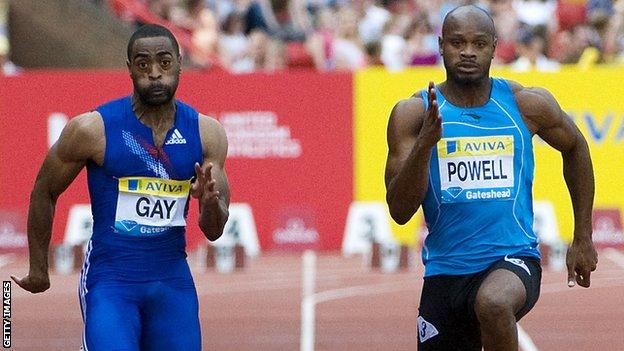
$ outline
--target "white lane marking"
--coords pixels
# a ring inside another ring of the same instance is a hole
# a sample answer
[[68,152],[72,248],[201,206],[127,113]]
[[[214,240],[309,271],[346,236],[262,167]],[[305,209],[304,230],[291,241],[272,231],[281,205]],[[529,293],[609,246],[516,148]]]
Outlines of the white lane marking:
[[517,325],[518,337],[519,345],[523,351],[539,351],[535,344],[533,342],[529,335],[523,329],[518,323]]
[[389,292],[408,290],[412,290],[414,286],[410,286],[408,280],[402,281],[371,284],[328,290],[314,294],[314,300],[316,304],[327,301],[358,296],[381,294]]

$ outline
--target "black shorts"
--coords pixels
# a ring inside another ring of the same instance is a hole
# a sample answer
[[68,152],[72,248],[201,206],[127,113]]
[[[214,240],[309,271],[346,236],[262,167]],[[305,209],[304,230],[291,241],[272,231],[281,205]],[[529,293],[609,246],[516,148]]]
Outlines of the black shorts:
[[420,302],[418,322],[418,350],[471,350],[480,351],[482,348],[479,323],[474,310],[475,299],[480,285],[491,272],[498,269],[509,270],[518,276],[526,288],[526,302],[516,315],[516,320],[520,320],[536,303],[540,294],[541,272],[540,262],[536,258],[522,257],[511,258],[507,257],[496,262],[484,271],[467,275],[440,275],[425,278]]

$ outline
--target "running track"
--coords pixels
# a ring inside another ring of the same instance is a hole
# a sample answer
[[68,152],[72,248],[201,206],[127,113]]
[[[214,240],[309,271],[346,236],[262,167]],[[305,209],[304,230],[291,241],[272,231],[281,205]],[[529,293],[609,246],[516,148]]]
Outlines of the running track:
[[[244,271],[231,274],[220,274],[202,269],[195,264],[195,257],[190,257],[199,294],[204,345],[204,350],[252,350],[256,351],[299,350],[300,331],[301,275],[301,257],[295,254],[264,255],[250,262]],[[416,350],[415,322],[422,272],[420,262],[411,271],[389,274],[374,272],[364,265],[361,257],[343,258],[335,254],[323,254],[318,256],[316,289],[317,294],[316,325],[316,350]],[[565,272],[544,271],[541,297],[533,311],[519,323],[535,347],[525,343],[524,351],[545,350],[624,350],[624,254],[616,251],[601,252],[598,270],[592,276],[592,289],[567,288]],[[12,350],[79,350],[82,325],[77,296],[78,273],[66,276],[52,274],[52,288],[44,294],[34,295],[21,290],[13,282],[12,329]],[[0,259],[0,269],[3,281],[13,274],[21,276],[28,270],[26,258],[3,255]],[[172,324],[172,334],[177,328]]]

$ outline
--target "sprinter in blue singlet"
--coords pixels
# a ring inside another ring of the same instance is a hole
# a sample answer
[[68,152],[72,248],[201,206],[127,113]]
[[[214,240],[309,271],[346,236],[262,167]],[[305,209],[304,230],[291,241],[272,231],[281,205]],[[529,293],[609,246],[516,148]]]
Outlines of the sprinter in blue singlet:
[[593,170],[587,143],[577,128],[561,109],[551,94],[541,88],[526,88],[514,82],[489,77],[489,70],[496,46],[494,23],[486,11],[474,6],[462,6],[451,11],[444,20],[440,48],[446,72],[446,81],[436,86],[430,81],[428,89],[398,103],[391,113],[387,134],[389,149],[386,170],[387,200],[392,217],[400,224],[405,224],[421,206],[429,232],[422,251],[425,273],[417,322],[419,350],[518,350],[516,322],[532,308],[538,299],[541,277],[539,242],[533,230],[532,189],[534,167],[532,137],[536,134],[562,154],[565,178],[573,204],[575,219],[574,240],[568,250],[568,285],[590,286],[590,272],[596,269],[597,256],[591,240],[591,215],[594,192]]
[[224,130],[216,120],[200,114],[191,107],[175,99],[180,71],[180,55],[177,41],[170,31],[161,26],[147,25],[135,31],[128,43],[128,66],[134,87],[134,94],[102,105],[92,112],[81,115],[71,120],[47,156],[37,178],[29,210],[30,273],[26,278],[14,280],[23,288],[34,293],[49,289],[47,257],[55,201],[86,165],[94,224],[93,236],[88,244],[79,285],[80,303],[84,322],[83,349],[89,351],[133,350],[194,351],[202,349],[197,296],[185,254],[185,226],[191,197],[197,198],[200,206],[200,228],[209,240],[215,240],[221,235],[228,216],[229,188],[224,170],[227,142]]

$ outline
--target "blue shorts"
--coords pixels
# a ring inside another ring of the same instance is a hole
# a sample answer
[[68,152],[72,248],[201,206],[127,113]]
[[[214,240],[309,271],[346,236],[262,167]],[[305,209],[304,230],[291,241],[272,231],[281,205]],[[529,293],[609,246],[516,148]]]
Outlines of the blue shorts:
[[88,290],[81,283],[79,288],[81,306],[84,324],[83,341],[83,350],[88,351],[150,351],[165,350],[196,351],[201,350],[201,334],[198,313],[198,300],[196,291],[192,281],[182,285],[177,282],[157,281],[136,283],[119,281],[107,281],[91,284]]

